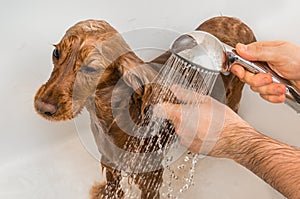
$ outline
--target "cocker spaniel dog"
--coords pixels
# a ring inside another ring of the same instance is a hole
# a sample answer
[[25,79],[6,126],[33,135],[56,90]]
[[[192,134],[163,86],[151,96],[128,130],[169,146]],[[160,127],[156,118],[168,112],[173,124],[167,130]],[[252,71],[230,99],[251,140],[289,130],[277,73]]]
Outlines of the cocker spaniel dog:
[[[134,167],[136,162],[145,167],[152,163],[158,165],[162,159],[161,155],[155,152],[162,146],[170,144],[172,139],[168,138],[176,135],[165,128],[172,129],[172,125],[169,121],[165,121],[164,128],[160,128],[160,132],[165,139],[159,139],[155,137],[140,136],[133,132],[136,125],[142,126],[148,122],[143,116],[150,106],[145,106],[149,93],[154,96],[156,92],[149,92],[153,80],[157,75],[161,67],[167,60],[172,53],[167,52],[147,64],[136,55],[118,32],[105,21],[97,20],[86,20],[76,24],[69,29],[58,44],[54,46],[52,57],[54,66],[50,77],[47,82],[40,87],[35,96],[34,103],[36,112],[46,119],[53,121],[60,121],[69,120],[77,116],[84,107],[89,111],[91,122],[91,126],[99,151],[102,155],[101,164],[106,173],[106,183],[96,184],[91,191],[91,198],[123,198],[124,192],[121,188],[120,182],[122,178],[122,172],[127,172],[141,191],[141,198],[146,199],[160,198],[159,189],[162,183],[163,166],[157,166],[150,170],[139,169]],[[227,17],[215,17],[204,22],[196,29],[211,33],[227,44],[234,46],[239,42],[247,44],[256,40],[250,29],[238,19]],[[222,93],[226,92],[225,97],[226,104],[237,112],[244,84],[233,75],[225,76],[221,75],[220,81],[224,84],[223,88],[214,92]],[[142,159],[137,158],[134,154],[146,152],[153,152],[154,156],[143,163]],[[135,147],[133,143],[139,143],[139,147]],[[175,96],[171,99],[177,104]],[[144,131],[139,131],[140,135]]]

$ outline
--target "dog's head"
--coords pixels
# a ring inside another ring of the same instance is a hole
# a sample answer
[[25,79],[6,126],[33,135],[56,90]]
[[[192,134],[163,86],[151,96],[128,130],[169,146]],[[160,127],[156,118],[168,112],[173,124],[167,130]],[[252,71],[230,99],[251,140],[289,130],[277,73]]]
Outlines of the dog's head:
[[[68,30],[60,42],[56,45],[52,55],[54,67],[49,79],[37,92],[34,101],[34,105],[37,112],[47,119],[55,121],[65,120],[74,118],[82,109],[85,105],[88,99],[97,93],[97,90],[102,90],[109,87],[113,88],[120,78],[129,86],[135,89],[137,93],[142,92],[137,89],[146,81],[144,76],[131,71],[137,66],[144,64],[131,50],[122,37],[114,28],[104,21],[88,20],[76,24]],[[154,71],[150,71],[147,75],[154,76]]]

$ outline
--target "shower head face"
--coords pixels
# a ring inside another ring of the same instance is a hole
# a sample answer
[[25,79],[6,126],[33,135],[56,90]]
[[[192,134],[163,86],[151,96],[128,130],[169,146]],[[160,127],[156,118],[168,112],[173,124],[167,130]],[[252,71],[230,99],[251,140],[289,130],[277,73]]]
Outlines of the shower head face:
[[221,41],[220,41],[214,36],[206,32],[200,31],[192,31],[194,32],[187,33],[182,35],[174,41],[171,47],[171,51],[178,56],[183,59],[194,67],[201,69],[205,69],[210,71],[219,72],[227,72],[227,63],[226,50]]

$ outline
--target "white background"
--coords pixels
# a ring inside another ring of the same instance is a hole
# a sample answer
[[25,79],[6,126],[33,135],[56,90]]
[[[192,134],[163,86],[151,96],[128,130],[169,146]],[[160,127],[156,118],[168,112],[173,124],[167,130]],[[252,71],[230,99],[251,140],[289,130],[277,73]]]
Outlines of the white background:
[[[238,17],[248,24],[254,31],[259,40],[288,40],[300,45],[299,0],[268,0],[264,1],[258,0],[247,1],[229,0],[212,0],[170,1],[154,0],[150,1],[134,0],[121,1],[111,0],[68,0],[64,1],[60,0],[42,1],[35,0],[21,1],[11,0],[5,2],[1,0],[0,5],[0,34],[1,38],[0,57],[0,94],[0,198],[12,199],[21,197],[26,199],[41,198],[88,198],[88,191],[93,182],[101,178],[100,170],[97,162],[91,155],[86,152],[79,139],[73,121],[60,123],[48,122],[34,113],[33,106],[33,97],[36,91],[43,82],[47,80],[52,69],[51,57],[52,45],[58,42],[68,28],[77,22],[86,19],[105,19],[120,32],[130,31],[138,28],[155,27],[183,32],[191,31],[206,19],[214,16],[225,15]],[[245,169],[228,160],[219,160],[207,158],[200,162],[196,188],[186,195],[187,198],[283,198],[278,193]],[[285,105],[273,105],[263,101],[246,87],[240,111],[242,117],[262,132],[272,137],[295,146],[300,146],[299,116]]]

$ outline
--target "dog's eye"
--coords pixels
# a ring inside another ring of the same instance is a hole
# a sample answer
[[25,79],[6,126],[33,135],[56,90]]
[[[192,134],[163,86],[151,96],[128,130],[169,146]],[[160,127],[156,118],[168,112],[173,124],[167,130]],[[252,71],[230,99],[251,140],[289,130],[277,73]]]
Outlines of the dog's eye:
[[58,49],[56,47],[53,51],[53,56],[57,59],[61,58],[60,57],[60,54]]
[[94,73],[98,72],[98,70],[94,68],[84,65],[82,67],[81,65],[80,71],[87,73]]

